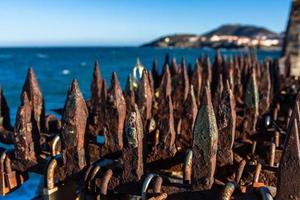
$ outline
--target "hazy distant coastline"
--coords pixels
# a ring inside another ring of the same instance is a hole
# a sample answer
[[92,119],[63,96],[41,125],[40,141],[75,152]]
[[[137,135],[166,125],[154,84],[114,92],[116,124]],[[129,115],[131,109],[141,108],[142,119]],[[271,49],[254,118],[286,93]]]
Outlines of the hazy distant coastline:
[[170,47],[181,48],[202,48],[206,47],[211,48],[226,48],[228,49],[253,47],[261,49],[274,50],[278,50],[281,48],[284,35],[284,33],[277,33],[267,29],[267,28],[250,25],[242,25],[237,24],[233,25],[224,25],[220,27],[201,35],[193,34],[176,34],[163,36],[148,43],[141,45],[141,47],[172,48]]

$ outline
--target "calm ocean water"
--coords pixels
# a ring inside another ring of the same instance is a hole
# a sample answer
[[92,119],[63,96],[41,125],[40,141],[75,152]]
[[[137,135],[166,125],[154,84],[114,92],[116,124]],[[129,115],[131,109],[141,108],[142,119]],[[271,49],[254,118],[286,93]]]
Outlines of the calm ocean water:
[[[50,109],[63,108],[68,88],[73,78],[77,79],[85,98],[89,98],[90,94],[90,86],[94,61],[99,60],[101,69],[102,77],[105,78],[109,86],[112,72],[116,72],[123,88],[124,88],[127,77],[131,72],[138,56],[142,63],[146,68],[151,69],[153,59],[157,59],[160,68],[161,67],[166,53],[180,61],[182,57],[186,58],[187,64],[191,62],[194,67],[195,59],[201,55],[206,54],[213,58],[215,55],[215,50],[205,49],[165,49],[143,48],[125,47],[127,48],[106,48],[102,47],[100,48],[0,48],[0,81],[10,108],[12,121],[15,121],[16,111],[20,103],[20,95],[28,67],[32,66],[36,74],[44,96],[46,105],[46,112],[53,113]],[[31,199],[36,191],[41,180],[41,176],[35,174],[31,174],[32,178],[18,190],[5,198],[0,196],[0,199],[16,199],[20,196],[20,199]],[[258,51],[257,54],[259,60],[269,57],[276,58],[280,56],[280,51]],[[225,50],[221,52],[225,55],[241,54],[244,51],[238,50]]]

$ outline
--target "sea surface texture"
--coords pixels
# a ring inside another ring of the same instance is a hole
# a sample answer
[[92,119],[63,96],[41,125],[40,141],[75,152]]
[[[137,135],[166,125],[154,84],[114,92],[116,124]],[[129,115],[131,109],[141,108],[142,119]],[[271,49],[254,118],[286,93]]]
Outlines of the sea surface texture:
[[[63,108],[68,88],[74,78],[78,80],[81,91],[86,99],[90,98],[90,86],[92,79],[92,73],[95,60],[99,60],[102,77],[106,80],[109,87],[112,72],[117,72],[118,78],[124,88],[127,77],[136,63],[137,57],[147,69],[151,69],[153,60],[156,59],[160,68],[162,67],[165,55],[168,53],[171,59],[174,56],[179,64],[184,56],[187,64],[191,63],[193,67],[196,59],[202,55],[208,55],[213,59],[216,53],[216,50],[206,49],[157,49],[153,48],[115,47],[102,47],[100,48],[0,48],[0,82],[9,105],[12,122],[15,122],[16,111],[20,103],[20,97],[23,84],[29,67],[33,67],[45,99],[46,113],[55,113],[51,110]],[[41,175],[30,173],[30,179],[24,185],[13,193],[5,197],[0,196],[0,199],[32,199],[40,189],[43,180]],[[257,51],[257,56],[260,61],[268,57],[277,58],[281,55],[279,51]],[[222,54],[227,56],[234,55],[239,55],[247,52],[241,50],[221,50]]]

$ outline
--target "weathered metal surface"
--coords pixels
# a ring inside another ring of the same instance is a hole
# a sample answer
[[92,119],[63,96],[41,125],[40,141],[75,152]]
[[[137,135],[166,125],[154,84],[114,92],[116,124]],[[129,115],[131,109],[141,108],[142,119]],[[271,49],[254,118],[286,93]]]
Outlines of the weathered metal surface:
[[17,114],[14,135],[14,140],[15,148],[14,152],[15,156],[15,160],[13,160],[13,165],[15,169],[19,170],[24,172],[30,167],[37,164],[37,154],[39,147],[39,137],[38,133],[33,130],[32,119],[33,118],[32,113],[32,109],[26,92],[24,92],[22,96],[22,104],[19,108]]
[[144,135],[142,119],[137,105],[135,105],[134,109],[128,114],[125,125],[125,144],[124,148],[122,152],[123,170],[122,175],[122,182],[127,183],[135,181],[139,181],[143,173],[143,135]]
[[260,97],[259,108],[259,113],[263,114],[269,111],[269,109],[271,102],[272,98],[271,97],[271,86],[272,88],[271,84],[270,71],[269,67],[270,65],[270,61],[268,60],[264,62],[265,63],[261,66],[260,66],[262,69],[262,74],[260,78],[259,92]]
[[220,84],[221,80],[220,81],[220,76],[222,76],[223,68],[223,59],[221,54],[219,50],[218,50],[213,64],[212,67],[212,78],[211,87],[212,97],[215,97],[215,93],[217,93],[217,88]]
[[217,162],[218,166],[222,166],[233,163],[233,153],[232,148],[234,143],[236,126],[236,119],[235,102],[229,81],[226,81],[226,83],[225,87],[221,93],[221,98],[220,103],[216,105],[218,107],[216,115],[218,131],[218,143]]
[[192,133],[197,114],[198,109],[194,92],[194,88],[191,84],[189,95],[187,99],[183,105],[183,109],[184,109],[181,115],[181,120],[179,124],[180,128],[180,129],[177,133],[176,143],[177,149],[185,150],[186,149],[191,147],[192,141]]
[[101,97],[102,83],[102,81],[100,69],[98,61],[96,61],[94,66],[93,77],[91,87],[91,105],[94,106],[98,105],[99,102]]
[[211,188],[214,181],[214,175],[216,167],[216,160],[218,137],[218,132],[216,120],[211,100],[211,96],[210,91],[206,85],[204,91],[201,101],[201,106],[198,112],[197,117],[195,123],[193,134],[193,163],[192,174],[193,178],[192,182],[194,190],[206,190]]
[[149,75],[148,71],[144,70],[142,76],[142,78],[138,87],[137,96],[137,104],[139,108],[144,124],[146,124],[148,120],[152,117],[152,111],[153,93],[151,87],[150,78],[149,80]]
[[136,90],[134,85],[134,81],[131,75],[129,75],[127,79],[126,86],[124,92],[124,96],[128,111],[130,111],[134,106],[136,102],[136,94],[135,90]]
[[85,134],[86,124],[88,116],[88,110],[85,102],[76,80],[73,80],[68,92],[67,97],[64,108],[62,119],[61,141],[64,165],[63,169],[66,176],[69,176],[73,174],[78,172],[84,168],[86,164],[85,151]]
[[245,93],[245,113],[247,113],[247,114],[244,119],[248,121],[248,126],[250,127],[245,127],[252,132],[250,133],[255,132],[256,128],[257,119],[259,114],[259,95],[258,88],[257,84],[256,73],[254,68],[252,68],[250,73],[249,76],[247,85]]
[[200,105],[200,100],[202,92],[202,76],[203,70],[198,60],[196,60],[195,68],[192,75],[191,80],[191,84],[193,85],[195,94],[196,101],[198,106]]
[[[29,68],[25,82],[23,86],[22,95],[26,92],[30,103],[33,114],[32,121],[33,121],[33,125],[38,127],[33,127],[33,131],[34,130],[39,134],[44,130],[45,124],[45,114],[44,101],[42,93],[35,75],[33,68]],[[23,97],[21,97],[21,102],[23,102]]]
[[171,83],[171,76],[170,71],[168,66],[167,65],[164,69],[164,71],[161,82],[160,81],[160,85],[158,89],[159,95],[159,99],[163,100],[165,98],[171,95],[172,86]]
[[154,84],[154,89],[158,88],[160,83],[160,74],[158,70],[158,67],[157,60],[154,60],[152,66],[151,73],[153,78]]
[[290,67],[289,72],[290,70],[290,73],[286,75],[296,76],[300,76],[300,47],[299,49],[300,39],[299,35],[300,29],[299,27],[300,23],[300,16],[299,18],[300,12],[300,1],[298,0],[293,0],[289,18],[288,27],[287,25],[286,33],[283,46],[283,51],[282,55],[286,58],[284,59],[289,59],[290,65],[285,67]]
[[300,149],[299,136],[298,123],[295,118],[291,123],[291,128],[286,140],[284,150],[280,164],[279,169],[278,183],[277,185],[278,189],[276,199],[280,200],[287,199],[300,199],[300,169],[299,171],[300,165]]
[[108,145],[109,143],[109,151],[112,152],[120,150],[123,148],[123,132],[124,124],[126,116],[126,104],[119,81],[118,82],[117,74],[113,73],[111,81],[111,85],[108,93],[107,100],[106,115],[106,119],[110,119],[107,123],[107,130],[106,141]]
[[173,58],[170,65],[170,70],[171,76],[176,76],[177,72],[178,72],[178,68],[176,60],[176,58]]
[[[281,192],[285,188],[292,195],[287,198],[294,198],[291,183],[298,186],[298,179],[285,178],[298,176],[296,169],[300,168],[295,160],[299,161],[299,139],[290,141],[290,134],[295,127],[299,129],[299,95],[292,113],[291,108],[299,87],[297,81],[289,78],[278,81],[278,63],[268,60],[264,64],[258,61],[255,56],[236,56],[227,60],[218,53],[211,70],[207,56],[198,59],[194,71],[190,65],[187,73],[185,58],[178,67],[174,59],[171,63],[167,55],[164,65],[162,79],[157,71],[157,64],[154,64],[154,75],[145,70],[136,77],[133,84],[129,83],[123,93],[116,75],[112,75],[111,88],[107,91],[105,80],[101,78],[100,70],[96,62],[91,87],[91,99],[87,101],[88,110],[75,81],[70,89],[61,121],[50,115],[44,118],[45,132],[37,131],[35,112],[27,91],[23,92],[23,99],[17,115],[14,137],[16,147],[13,154],[9,153],[12,163],[7,158],[0,162],[0,188],[3,195],[15,186],[14,178],[23,179],[18,171],[43,167],[47,155],[57,156],[62,151],[63,165],[53,171],[59,181],[75,180],[79,187],[83,184],[80,177],[85,173],[86,163],[96,167],[88,168],[90,180],[85,179],[86,197],[117,199],[121,193],[123,197],[134,194],[142,188],[141,180],[144,175],[144,169],[158,177],[155,182],[154,193],[149,190],[149,195],[157,200],[159,191],[167,193],[171,199],[183,196],[196,198],[201,195],[213,194],[207,199],[217,199],[221,194],[219,186],[225,186],[226,182],[235,180],[239,185],[242,193],[233,193],[234,198],[240,199],[243,195],[249,199],[256,199],[254,191],[265,185],[275,187],[277,178],[275,172],[279,163],[280,174],[283,178],[278,181],[278,188]],[[32,91],[37,90],[29,85],[37,84],[31,71],[27,83]],[[283,142],[286,138],[287,145],[281,160]],[[55,190],[45,190],[49,196],[56,194]],[[264,112],[269,116],[269,125],[266,125]],[[212,100],[210,89],[216,87]],[[296,120],[297,126],[287,124]],[[109,164],[104,166],[100,163],[108,160]],[[60,146],[59,136],[63,137]],[[58,192],[64,183],[59,185]],[[42,143],[42,151],[38,150]],[[0,118],[3,110],[1,106]],[[188,148],[192,149],[186,154]]]
[[0,85],[0,129],[10,130],[11,129],[10,114],[9,108],[5,97],[3,91],[2,87]]
[[147,158],[149,162],[161,159],[165,159],[174,156],[176,152],[176,148],[175,143],[176,135],[174,123],[173,108],[173,106],[171,96],[167,96],[159,104],[158,110],[159,112],[156,118],[159,123],[157,125],[158,136],[155,136],[156,141],[154,143],[155,146],[153,147],[152,152],[148,154],[148,158]]
[[183,115],[184,109],[183,104],[185,103],[189,93],[190,88],[189,79],[186,68],[184,62],[180,66],[177,73],[173,76],[172,81],[172,90],[171,94],[173,105],[174,110],[174,114],[175,126],[177,126],[179,120],[180,120],[182,113]]

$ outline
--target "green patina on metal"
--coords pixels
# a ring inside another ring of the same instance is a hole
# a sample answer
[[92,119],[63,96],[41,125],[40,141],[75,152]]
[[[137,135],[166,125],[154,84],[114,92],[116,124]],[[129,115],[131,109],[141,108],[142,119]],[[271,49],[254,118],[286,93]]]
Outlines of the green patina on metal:
[[252,74],[250,80],[248,82],[246,90],[245,99],[245,104],[248,109],[255,109],[255,112],[258,113],[259,103],[259,94],[256,80],[255,75],[256,74]]
[[203,152],[203,154],[205,162],[208,162],[211,158],[212,156],[216,154],[217,148],[217,144],[218,130],[216,122],[216,119],[212,106],[208,106],[204,105],[200,109],[196,119],[193,135],[193,141],[194,145],[198,146]]

